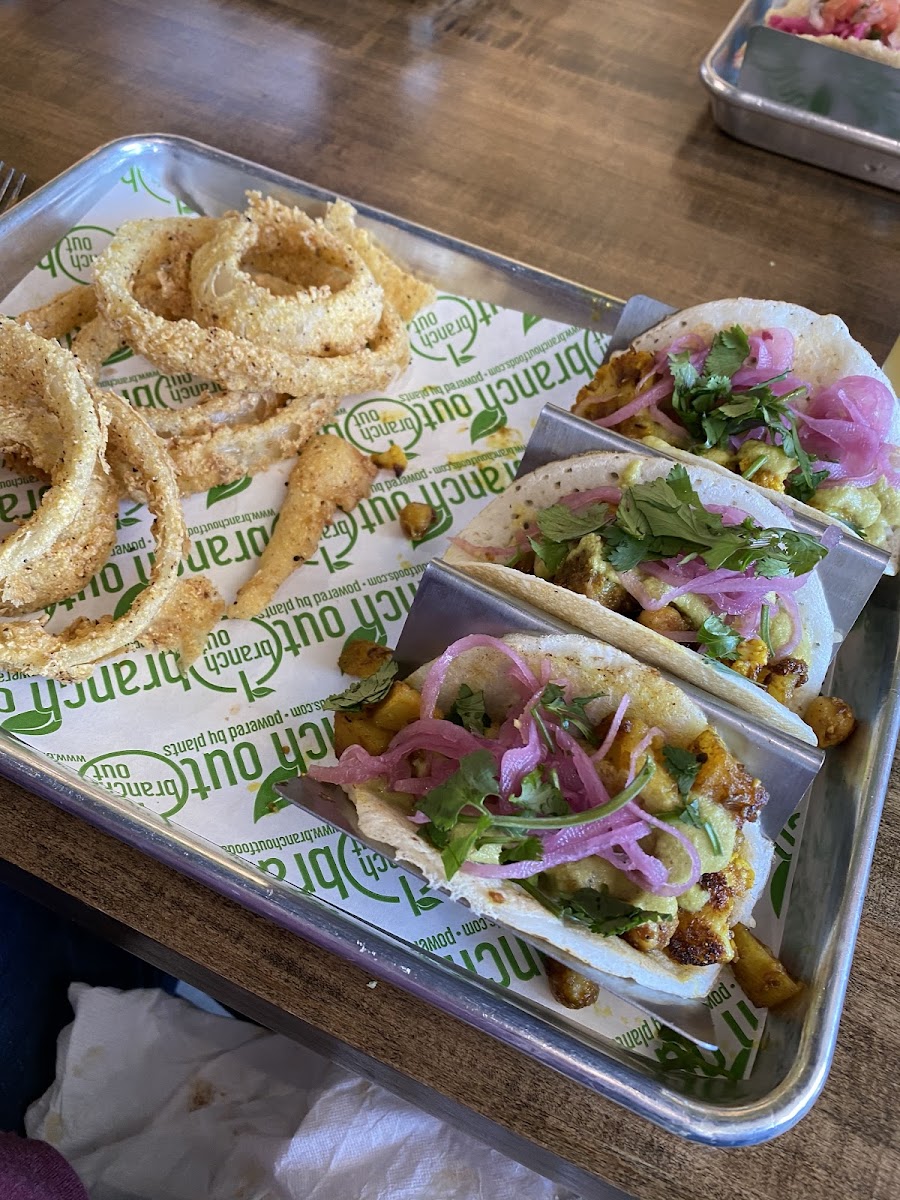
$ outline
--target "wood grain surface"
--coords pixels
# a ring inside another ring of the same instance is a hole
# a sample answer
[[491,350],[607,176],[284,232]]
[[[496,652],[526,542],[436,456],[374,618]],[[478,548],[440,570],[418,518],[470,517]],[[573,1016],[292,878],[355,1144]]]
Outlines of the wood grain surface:
[[[733,12],[736,1],[591,0],[376,0],[355,4],[318,0],[8,0],[0,6],[0,157],[26,171],[36,187],[106,141],[133,133],[166,132],[187,135],[615,295],[645,291],[680,305],[722,295],[765,295],[839,313],[879,359],[885,356],[897,331],[898,196],[740,144],[716,130],[697,76],[698,63]],[[832,1074],[816,1107],[795,1129],[766,1146],[732,1151],[699,1148],[661,1131],[387,985],[369,989],[362,974],[7,783],[0,786],[0,857],[80,903],[78,913],[127,940],[129,929],[147,954],[288,1032],[318,1031],[365,1069],[387,1064],[399,1089],[443,1111],[524,1159],[523,1138],[539,1149],[528,1160],[590,1195],[610,1195],[600,1181],[643,1200],[799,1200],[828,1194],[858,1200],[892,1200],[900,1194],[900,1124],[894,1099],[900,1046],[896,1024],[885,1017],[884,997],[900,994],[893,924],[900,899],[900,791],[895,777],[888,800]]]

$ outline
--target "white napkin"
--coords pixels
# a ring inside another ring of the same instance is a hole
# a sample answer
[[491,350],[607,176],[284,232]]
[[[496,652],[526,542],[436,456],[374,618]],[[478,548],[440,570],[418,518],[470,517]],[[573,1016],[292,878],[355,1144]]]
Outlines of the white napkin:
[[155,989],[118,990],[73,984],[69,992],[76,1020],[59,1035],[55,1084],[27,1111],[26,1132],[55,1146],[74,1167],[94,1200],[391,1200],[559,1200],[556,1185],[380,1088],[280,1036],[241,1021],[213,1015]]

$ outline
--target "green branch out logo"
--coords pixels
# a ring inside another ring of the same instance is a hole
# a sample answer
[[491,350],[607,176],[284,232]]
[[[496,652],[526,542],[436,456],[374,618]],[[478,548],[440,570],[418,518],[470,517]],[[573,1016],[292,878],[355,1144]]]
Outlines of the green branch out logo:
[[283,655],[280,639],[273,627],[258,618],[248,621],[229,621],[209,635],[202,658],[190,668],[190,674],[204,687],[214,692],[238,694],[249,704],[273,694],[274,689],[266,685],[280,665]]
[[145,807],[165,818],[170,818],[186,804],[189,790],[188,780],[180,766],[167,757],[156,752],[141,750],[119,750],[101,755],[79,766],[79,775]]
[[410,343],[412,351],[419,356],[434,362],[450,362],[459,367],[471,362],[474,356],[470,353],[476,338],[478,327],[478,319],[472,305],[462,298],[440,294],[434,304],[414,318],[409,327]]
[[50,251],[38,264],[41,269],[48,270],[53,278],[62,275],[78,284],[91,284],[91,267],[96,256],[105,248],[112,236],[112,232],[102,227],[86,225],[73,227]]
[[343,436],[356,448],[366,454],[387,450],[392,442],[405,451],[412,449],[419,441],[423,432],[421,418],[412,406],[399,400],[384,398],[376,398],[359,401],[341,420]]

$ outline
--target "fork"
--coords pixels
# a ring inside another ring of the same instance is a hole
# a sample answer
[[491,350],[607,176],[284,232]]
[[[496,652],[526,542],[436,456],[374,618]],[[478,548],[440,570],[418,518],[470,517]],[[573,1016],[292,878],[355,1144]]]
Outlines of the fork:
[[0,160],[0,213],[4,212],[13,206],[18,200],[26,179],[25,174]]

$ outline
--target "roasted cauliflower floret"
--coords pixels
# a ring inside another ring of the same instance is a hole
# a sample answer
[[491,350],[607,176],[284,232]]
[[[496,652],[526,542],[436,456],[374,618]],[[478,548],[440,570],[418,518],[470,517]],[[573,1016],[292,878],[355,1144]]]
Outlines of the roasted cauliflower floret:
[[645,380],[645,388],[656,379],[651,374],[655,357],[652,352],[629,349],[612,357],[610,361],[600,366],[592,380],[579,391],[572,412],[589,419],[596,419],[610,415],[632,400],[638,392],[638,385]]
[[583,595],[614,611],[625,613],[633,612],[637,608],[637,604],[619,581],[616,572],[605,559],[603,541],[597,533],[589,533],[583,537],[565,559],[553,577],[553,582],[559,586]]

